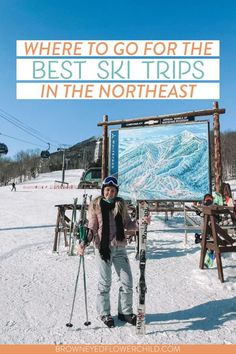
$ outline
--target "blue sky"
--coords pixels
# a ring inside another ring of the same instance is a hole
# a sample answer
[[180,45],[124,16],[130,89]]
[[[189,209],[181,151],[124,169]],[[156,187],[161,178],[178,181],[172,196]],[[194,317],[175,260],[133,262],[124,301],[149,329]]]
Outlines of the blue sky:
[[[235,94],[236,90],[236,49],[235,45],[236,33],[236,6],[234,2],[230,2],[202,1],[193,2],[185,0],[160,2],[155,0],[137,1],[81,1],[69,0],[65,1],[55,0],[40,1],[32,0],[0,0],[0,42],[1,46],[0,65],[0,109],[12,115],[25,124],[41,132],[44,141],[53,142],[52,152],[61,144],[67,144],[71,145],[95,135],[101,135],[101,128],[97,127],[97,123],[102,120],[103,115],[107,114],[110,120],[173,113],[212,108],[213,100],[89,100],[56,100],[52,101],[30,100],[16,100],[16,75],[15,71],[16,63],[16,40],[36,39],[67,40],[105,39],[116,40],[134,39],[139,40],[173,40],[184,39],[221,40],[221,97],[219,104],[221,108],[226,108],[226,114],[221,116],[221,131],[236,130]],[[47,148],[47,144],[20,130],[5,120],[0,118],[0,140],[8,145],[9,151],[9,156],[14,156],[19,150],[34,149],[38,147],[5,136],[6,135],[19,138],[37,145],[41,149]]]

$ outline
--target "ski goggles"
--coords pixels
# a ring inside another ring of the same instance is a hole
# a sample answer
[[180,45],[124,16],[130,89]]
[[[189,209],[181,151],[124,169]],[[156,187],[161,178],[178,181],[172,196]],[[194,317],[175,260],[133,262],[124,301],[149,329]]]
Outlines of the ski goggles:
[[117,187],[119,186],[118,183],[117,179],[115,177],[111,176],[107,177],[106,177],[103,182],[102,185],[105,186],[112,186]]

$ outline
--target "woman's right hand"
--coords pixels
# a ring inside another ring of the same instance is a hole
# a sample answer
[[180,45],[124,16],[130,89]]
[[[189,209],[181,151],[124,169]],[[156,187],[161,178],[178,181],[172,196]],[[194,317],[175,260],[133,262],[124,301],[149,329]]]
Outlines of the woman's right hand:
[[85,251],[85,247],[81,242],[78,246],[77,251],[78,255],[83,256]]

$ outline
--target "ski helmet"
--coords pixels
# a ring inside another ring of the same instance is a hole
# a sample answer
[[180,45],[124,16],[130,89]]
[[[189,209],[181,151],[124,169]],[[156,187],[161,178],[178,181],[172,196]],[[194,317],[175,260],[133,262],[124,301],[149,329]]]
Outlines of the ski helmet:
[[104,188],[108,186],[112,186],[116,188],[118,194],[119,188],[118,182],[116,178],[112,176],[109,176],[105,178],[102,183],[101,193],[103,196],[104,192]]
[[203,199],[203,204],[206,206],[212,205],[213,203],[213,196],[211,194],[207,193],[207,195],[206,193]]

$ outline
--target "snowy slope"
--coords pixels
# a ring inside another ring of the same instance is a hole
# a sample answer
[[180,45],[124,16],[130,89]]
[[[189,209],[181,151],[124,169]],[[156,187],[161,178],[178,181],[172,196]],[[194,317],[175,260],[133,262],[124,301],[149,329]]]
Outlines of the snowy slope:
[[[78,267],[79,257],[68,257],[65,247],[61,244],[59,254],[52,252],[57,209],[53,206],[62,203],[72,203],[75,197],[82,199],[83,190],[69,189],[25,188],[26,184],[17,185],[17,192],[11,192],[9,187],[0,188],[1,207],[0,238],[1,245],[0,254],[0,272],[1,276],[0,305],[1,320],[0,325],[0,343],[163,343],[236,343],[236,254],[228,254],[223,256],[225,283],[221,284],[217,276],[217,269],[201,270],[198,267],[200,252],[200,246],[194,244],[193,232],[188,234],[188,245],[184,247],[183,215],[177,214],[165,224],[163,215],[153,213],[148,235],[147,288],[147,335],[139,339],[135,334],[134,328],[115,319],[116,328],[112,329],[105,328],[102,322],[97,317],[95,306],[97,270],[91,248],[86,256],[86,264],[89,310],[89,318],[92,323],[88,329],[83,325],[85,318],[82,278],[80,279],[73,320],[74,326],[69,331],[65,325],[69,320],[75,281]],[[61,172],[41,176],[39,179],[30,182],[31,186],[37,184],[53,185],[55,179],[60,179]],[[119,284],[116,274],[114,273],[111,295],[112,303],[112,315],[117,315],[117,295]],[[127,247],[136,285],[138,265],[134,258],[134,243]],[[79,171],[71,171],[71,184],[77,184]],[[99,195],[99,190],[88,190],[88,194]],[[134,292],[134,311],[136,306],[136,292]]]

